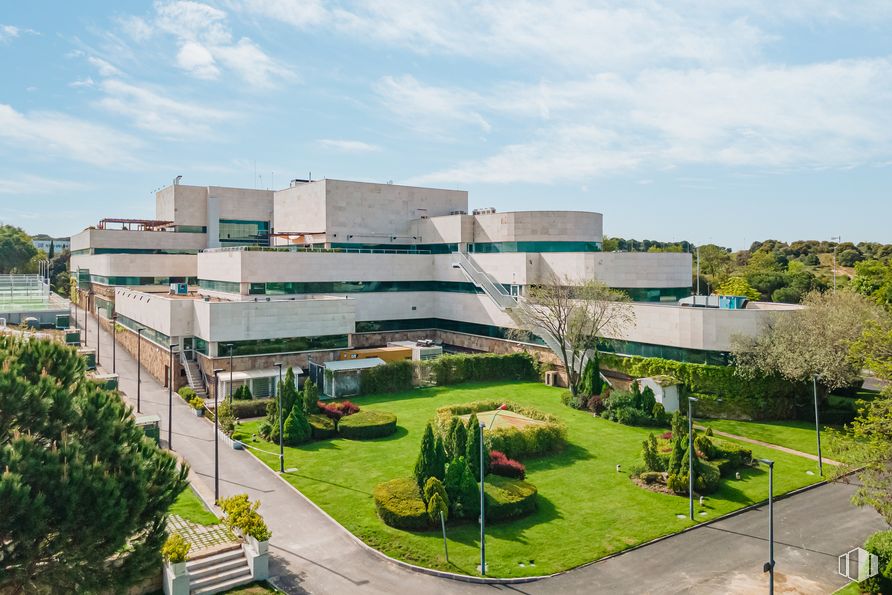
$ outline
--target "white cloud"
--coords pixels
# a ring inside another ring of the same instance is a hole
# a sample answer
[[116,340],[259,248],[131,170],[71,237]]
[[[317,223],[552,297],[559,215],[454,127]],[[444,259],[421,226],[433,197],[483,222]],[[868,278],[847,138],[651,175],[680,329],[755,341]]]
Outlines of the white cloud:
[[87,76],[87,77],[73,81],[67,86],[74,88],[84,88],[93,87],[95,83],[91,76]]
[[485,99],[475,92],[457,88],[439,87],[424,85],[410,75],[398,77],[385,76],[375,85],[375,90],[382,98],[386,106],[393,112],[401,117],[409,126],[426,133],[449,135],[450,125],[458,122],[472,125],[484,133],[490,133],[492,126],[477,109],[485,104]]
[[17,111],[10,105],[0,104],[0,143],[18,152],[26,150],[41,156],[50,155],[103,167],[130,167],[138,163],[133,153],[142,145],[138,139],[110,128],[56,112],[36,112],[22,113]]
[[219,79],[225,67],[255,87],[266,88],[274,86],[276,82],[293,78],[293,72],[285,65],[269,56],[258,44],[246,37],[235,38],[227,22],[227,13],[219,8],[199,2],[188,0],[177,0],[168,2],[155,2],[152,18],[131,17],[120,19],[120,26],[134,40],[141,43],[152,42],[162,36],[171,36],[177,45],[176,64],[182,70],[197,78],[207,80]]
[[6,43],[18,38],[23,34],[27,34],[38,35],[39,33],[32,29],[27,28],[23,29],[13,25],[0,24],[0,43]]
[[171,98],[154,89],[129,83],[116,79],[110,79],[102,82],[100,86],[105,95],[98,103],[103,109],[130,118],[137,127],[168,138],[187,138],[199,135],[206,136],[214,134],[216,126],[235,117],[232,112]]
[[356,140],[338,139],[321,139],[317,141],[322,147],[348,153],[369,153],[382,151],[380,146]]
[[[482,160],[469,161],[412,180],[427,183],[450,183],[579,180],[606,173],[644,167],[665,168],[689,164],[770,168],[841,168],[876,162],[892,154],[892,64],[888,59],[850,60],[803,66],[764,66],[747,69],[646,70],[634,76],[602,75],[583,80],[548,84],[548,121],[537,127],[528,140],[504,147]],[[541,82],[537,87],[499,89],[484,97],[452,89],[447,95],[457,97],[476,97],[476,101],[462,104],[491,118],[504,118],[517,127],[525,126],[522,119],[541,110]],[[461,115],[452,115],[456,123],[465,120]]]
[[95,67],[101,76],[107,77],[121,74],[119,69],[106,60],[95,56],[89,56],[87,59],[88,63]]
[[83,183],[69,180],[53,179],[34,175],[26,174],[11,178],[0,178],[0,194],[30,195],[41,194],[55,194],[55,193],[76,191],[85,189],[86,187]]

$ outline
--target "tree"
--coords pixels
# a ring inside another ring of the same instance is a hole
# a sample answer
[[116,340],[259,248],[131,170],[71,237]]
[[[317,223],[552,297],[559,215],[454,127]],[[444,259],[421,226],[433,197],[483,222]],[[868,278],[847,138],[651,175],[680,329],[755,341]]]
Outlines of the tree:
[[166,539],[165,520],[168,508],[187,484],[187,471],[171,454],[157,448],[135,424],[131,411],[116,392],[105,390],[86,378],[84,361],[73,350],[55,342],[18,340],[0,336],[0,489],[0,592],[89,592],[111,590],[119,593],[158,569],[161,549]]
[[277,384],[279,398],[275,399],[267,405],[267,416],[266,421],[268,425],[262,426],[270,432],[265,438],[273,442],[277,442],[279,438],[279,409],[278,404],[280,399],[282,404],[282,411],[286,421],[296,402],[300,399],[301,408],[304,408],[304,399],[306,392],[306,382],[305,385],[304,395],[299,395],[295,385],[293,367],[288,367],[283,381]]
[[657,446],[657,440],[652,432],[646,440],[642,442],[642,461],[647,471],[658,472],[665,471],[665,465],[663,459],[659,456],[659,452]]
[[438,459],[433,429],[432,424],[429,422],[426,426],[423,434],[419,454],[415,464],[414,473],[416,481],[420,489],[423,489],[425,484],[429,478],[434,477],[441,479],[444,477],[444,470]]
[[427,508],[428,515],[431,521],[434,522],[439,521],[441,513],[442,513],[444,521],[448,519],[448,504],[439,493],[434,493],[428,503]]
[[451,448],[449,454],[449,459],[454,460],[460,456],[464,456],[466,452],[468,437],[467,427],[463,421],[457,417],[453,417],[450,426],[452,430],[450,441]]
[[729,278],[717,288],[715,292],[717,295],[734,296],[742,296],[754,301],[761,298],[760,292],[750,286],[745,278],[738,276],[734,276]]
[[[847,463],[836,470],[837,477],[848,481],[849,473],[856,471],[859,485],[852,501],[858,506],[868,505],[876,509],[888,524],[892,524],[892,476],[889,471],[892,467],[892,385],[886,385],[881,394],[866,403],[852,425],[852,439],[845,440],[833,439],[834,447],[840,451],[839,458]],[[864,330],[861,337],[853,343],[853,359],[864,361],[866,366],[880,379],[892,382],[892,322],[887,316],[879,321],[869,324]]]
[[303,410],[303,404],[296,401],[284,423],[283,432],[283,442],[288,445],[295,446],[308,441],[311,437],[311,428]]
[[433,476],[438,479],[442,479],[445,475],[445,468],[448,461],[445,449],[444,440],[438,432],[435,437],[433,454],[434,458],[434,469],[440,474]]
[[763,331],[758,335],[747,337],[737,336],[732,339],[733,352],[737,373],[745,378],[778,375],[793,382],[810,382],[815,376],[821,385],[831,390],[851,385],[861,372],[862,362],[850,356],[850,348],[867,324],[880,318],[882,311],[863,296],[846,289],[822,294],[814,291],[804,299],[804,308],[790,312],[777,313],[769,319]]
[[294,405],[298,399],[298,392],[296,387],[294,371],[292,367],[288,367],[284,378],[283,385],[279,387],[282,392],[282,405],[283,411],[289,412],[293,409]]
[[0,225],[0,274],[6,274],[23,271],[31,260],[39,253],[34,246],[30,237],[20,228],[7,225]]
[[[480,461],[481,457],[480,448],[480,444],[483,437],[483,431],[476,415],[472,413],[469,418],[467,428],[467,439],[465,456],[474,478],[480,478]],[[483,451],[483,457],[484,474],[487,470],[490,458],[489,451],[484,442]]]
[[578,394],[584,356],[595,351],[599,340],[606,336],[620,337],[628,327],[634,324],[635,318],[628,295],[623,292],[613,290],[594,279],[579,283],[568,277],[561,278],[552,273],[545,284],[530,286],[527,301],[517,310],[518,318],[523,330],[541,336],[553,338],[552,347],[565,367],[569,381],[569,387],[574,397]]
[[303,404],[304,410],[308,415],[318,411],[318,388],[311,379],[307,379],[304,384],[303,393]]
[[593,356],[588,359],[581,378],[579,388],[579,396],[588,397],[601,394],[602,384],[600,373],[599,359],[596,351]]
[[892,265],[875,260],[866,260],[855,264],[855,274],[852,284],[852,288],[859,293],[869,297],[879,304],[892,309]]
[[461,518],[472,518],[478,515],[480,511],[479,502],[479,487],[464,457],[458,457],[448,465],[443,483],[449,498],[449,502],[454,516]]
[[[701,273],[709,278],[713,286],[720,284],[728,277],[732,268],[730,250],[726,248],[713,244],[707,244],[699,247],[698,251],[700,268]],[[696,260],[693,265],[696,266]]]
[[53,259],[55,255],[54,245],[54,241],[51,237],[49,244],[49,248],[47,253],[47,257],[48,261]]

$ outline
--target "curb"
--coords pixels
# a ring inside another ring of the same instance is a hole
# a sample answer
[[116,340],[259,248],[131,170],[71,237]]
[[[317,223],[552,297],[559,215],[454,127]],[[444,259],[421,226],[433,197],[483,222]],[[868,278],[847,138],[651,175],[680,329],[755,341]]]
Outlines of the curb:
[[[564,575],[626,554],[637,550],[716,523],[762,507],[768,503],[767,499],[730,512],[723,515],[680,530],[676,532],[655,538],[580,565],[553,574],[511,578],[492,578],[478,577],[447,572],[419,566],[393,558],[367,544],[347,529],[274,470],[252,453],[249,447],[245,451],[267,470],[338,527],[351,539],[364,550],[396,565],[421,574],[468,583],[496,585],[505,585],[529,583]],[[823,480],[772,498],[776,502],[833,483],[828,480]]]

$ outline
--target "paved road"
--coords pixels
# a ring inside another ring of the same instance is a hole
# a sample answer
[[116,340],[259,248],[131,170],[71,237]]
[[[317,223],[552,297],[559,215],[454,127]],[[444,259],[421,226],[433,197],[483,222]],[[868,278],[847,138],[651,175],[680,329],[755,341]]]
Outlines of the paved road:
[[[547,580],[511,586],[483,586],[432,577],[390,563],[362,548],[337,525],[316,510],[248,454],[230,449],[220,442],[221,496],[244,493],[263,502],[261,510],[273,531],[271,571],[279,585],[290,593],[491,593],[495,591],[525,593],[764,593],[768,582],[760,567],[767,558],[767,511],[758,509]],[[837,555],[861,544],[870,533],[886,527],[880,517],[871,510],[852,508],[848,502],[854,487],[843,485],[827,485],[776,503],[776,552],[778,593],[826,593],[846,584],[836,573]],[[193,415],[187,405],[173,397],[173,446],[212,491],[214,480],[214,437],[212,425]],[[167,391],[146,373],[142,373],[141,412],[162,415],[162,439],[167,440]],[[136,365],[125,349],[117,350],[120,387],[135,406]],[[101,352],[103,368],[111,369],[111,336],[103,331]],[[91,318],[89,342],[95,348],[96,319]]]

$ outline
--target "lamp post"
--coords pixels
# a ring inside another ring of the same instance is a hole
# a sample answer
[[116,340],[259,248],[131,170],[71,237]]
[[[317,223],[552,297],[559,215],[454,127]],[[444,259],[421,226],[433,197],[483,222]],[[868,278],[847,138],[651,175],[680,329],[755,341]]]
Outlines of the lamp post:
[[278,368],[279,381],[277,386],[278,400],[278,406],[279,440],[279,447],[280,452],[279,456],[280,462],[280,473],[284,473],[284,457],[283,434],[283,422],[282,399],[283,385],[282,374],[283,362],[277,362],[273,365]]
[[696,292],[699,297],[700,293],[700,246],[698,245],[696,249],[697,251],[697,267],[696,272],[697,270],[696,277],[697,275],[696,284]]
[[215,425],[214,438],[214,458],[215,476],[214,485],[215,503],[219,501],[219,449],[218,445],[219,437],[219,409],[218,404],[219,384],[218,375],[223,369],[217,368],[213,370],[215,383],[214,384],[214,400],[215,404],[214,413],[214,421]]
[[174,348],[178,347],[178,344],[169,344],[169,375],[168,386],[169,390],[168,425],[168,447],[171,451],[172,449],[172,388],[174,381],[174,363],[173,358],[174,352]]
[[88,344],[88,321],[89,299],[89,295],[85,293],[85,305],[83,309],[84,311],[84,326],[83,324],[84,332],[84,346],[86,347]]
[[111,319],[112,323],[112,334],[113,362],[113,374],[116,374],[116,339],[117,313],[113,314]]
[[693,473],[693,456],[694,458],[693,437],[692,410],[692,402],[698,401],[698,399],[688,396],[689,446],[689,511],[690,519],[694,521],[694,503],[693,488],[694,484]]
[[817,443],[817,451],[819,470],[819,475],[823,476],[820,429],[819,414],[819,408],[817,388],[817,375],[813,375],[813,382],[814,403],[815,417],[816,437]]
[[101,343],[100,330],[100,319],[99,306],[97,301],[96,306],[96,321],[97,325],[96,328],[97,332],[96,351],[96,364],[98,369],[100,362],[100,347]]
[[757,459],[761,462],[769,465],[769,494],[768,501],[769,523],[769,561],[763,567],[763,572],[769,572],[769,595],[773,595],[774,591],[774,569],[775,565],[774,554],[774,538],[773,515],[773,469],[774,461],[766,459]]
[[141,327],[137,329],[138,340],[137,357],[137,412],[141,412],[140,406],[141,388],[141,338],[142,334],[145,329]]
[[841,240],[841,236],[832,236],[831,241],[837,242],[834,246],[833,253],[833,288],[835,292],[837,288],[837,245]]
[[232,408],[233,388],[233,343],[227,344],[229,352],[229,387],[228,392],[229,404]]
[[481,421],[479,423],[480,432],[479,455],[480,459],[479,463],[480,469],[480,542],[481,564],[481,575],[485,576],[486,572],[485,561],[486,563],[485,550],[485,521],[484,498],[484,481],[485,477],[484,454],[484,437],[485,423]]

